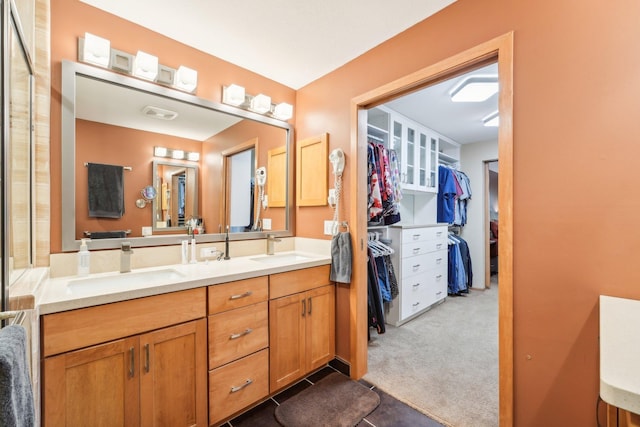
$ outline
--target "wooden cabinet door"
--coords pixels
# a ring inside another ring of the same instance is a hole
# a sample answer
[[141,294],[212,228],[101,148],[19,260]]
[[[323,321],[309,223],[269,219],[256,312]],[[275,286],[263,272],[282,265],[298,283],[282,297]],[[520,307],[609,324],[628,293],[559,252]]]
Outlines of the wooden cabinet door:
[[62,354],[44,359],[43,426],[93,426],[97,427],[116,426],[140,426],[139,407],[139,383],[140,373],[137,366],[138,358],[138,337],[132,337]]
[[307,312],[306,323],[306,358],[307,362],[306,371],[308,372],[318,368],[329,362],[334,357],[335,351],[335,287],[331,285],[309,291],[305,294],[306,298]]
[[207,426],[207,347],[206,318],[148,333],[140,336],[140,365],[141,426]]
[[304,375],[305,364],[305,332],[306,304],[303,292],[271,300],[269,305],[270,381],[270,392],[272,393]]

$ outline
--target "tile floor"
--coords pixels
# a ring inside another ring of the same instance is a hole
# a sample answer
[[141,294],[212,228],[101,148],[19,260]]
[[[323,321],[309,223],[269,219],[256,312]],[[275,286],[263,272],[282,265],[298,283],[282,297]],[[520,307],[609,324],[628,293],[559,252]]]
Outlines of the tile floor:
[[[356,427],[443,427],[441,424],[387,394],[362,380],[360,382],[380,395],[380,405],[360,422]],[[336,371],[345,373],[340,363],[331,363],[330,365],[314,373],[247,412],[224,424],[223,427],[281,427],[274,415],[275,408],[280,404],[331,373]]]

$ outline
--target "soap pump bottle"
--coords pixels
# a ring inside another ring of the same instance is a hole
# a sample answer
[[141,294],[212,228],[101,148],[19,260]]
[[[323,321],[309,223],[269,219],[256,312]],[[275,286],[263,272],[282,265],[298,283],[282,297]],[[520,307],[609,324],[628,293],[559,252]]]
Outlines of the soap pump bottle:
[[81,240],[80,250],[78,254],[78,258],[77,275],[80,276],[87,276],[90,271],[90,253],[87,246],[86,239]]

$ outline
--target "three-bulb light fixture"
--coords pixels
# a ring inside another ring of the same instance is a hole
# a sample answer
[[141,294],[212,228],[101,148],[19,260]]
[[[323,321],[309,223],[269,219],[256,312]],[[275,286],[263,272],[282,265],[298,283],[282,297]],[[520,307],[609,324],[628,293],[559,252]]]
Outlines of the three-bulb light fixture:
[[257,95],[250,95],[246,93],[245,88],[236,84],[232,84],[228,86],[223,86],[223,91],[222,102],[231,105],[251,111],[256,113],[270,116],[283,121],[289,120],[293,115],[293,105],[284,102],[276,104],[272,104],[270,96],[261,93]]

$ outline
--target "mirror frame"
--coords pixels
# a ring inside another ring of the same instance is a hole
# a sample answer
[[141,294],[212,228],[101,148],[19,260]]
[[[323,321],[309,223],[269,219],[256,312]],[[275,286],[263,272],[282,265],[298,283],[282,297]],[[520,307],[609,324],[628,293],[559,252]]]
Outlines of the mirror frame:
[[[266,238],[267,233],[285,237],[294,235],[294,203],[295,197],[293,183],[294,175],[293,126],[286,122],[224,104],[208,100],[200,97],[112,71],[85,64],[62,60],[62,68],[61,155],[61,169],[62,201],[61,205],[62,221],[62,252],[79,251],[80,241],[75,239],[75,187],[76,183],[75,164],[75,120],[76,76],[80,75],[91,78],[173,99],[208,109],[214,112],[223,113],[281,128],[287,131],[286,137],[287,157],[287,176],[286,180],[287,202],[285,213],[286,230],[274,231],[257,231],[229,234],[229,239],[235,241]],[[131,242],[132,247],[145,247],[180,244],[187,234],[172,234],[141,237],[93,240],[90,244],[90,249],[119,249],[123,241]],[[213,242],[224,241],[225,233],[203,234],[196,237],[198,242]],[[200,205],[206,201],[200,201]]]

